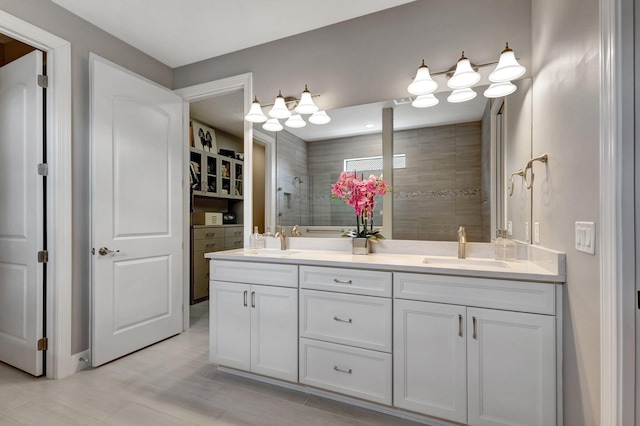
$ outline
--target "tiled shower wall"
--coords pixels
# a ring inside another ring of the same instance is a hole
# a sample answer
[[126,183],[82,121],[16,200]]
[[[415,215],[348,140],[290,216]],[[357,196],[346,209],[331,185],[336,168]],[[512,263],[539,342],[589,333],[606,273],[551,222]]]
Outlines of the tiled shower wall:
[[[489,167],[489,160],[482,162],[482,121],[394,132],[394,154],[406,154],[406,169],[394,169],[394,184],[392,189],[394,198],[393,239],[456,241],[458,226],[465,226],[468,241],[488,241],[488,221],[483,221],[483,215],[488,205],[482,191],[482,170]],[[305,143],[302,139],[281,131],[278,135],[278,199],[281,224],[288,225],[300,224],[320,226],[344,226],[350,228],[355,226],[354,210],[337,200],[331,200],[330,188],[344,167],[344,159],[382,155],[382,140],[380,134],[359,136]],[[376,208],[374,224],[382,224],[380,203]],[[366,176],[372,173],[379,176],[380,170],[361,172]],[[304,181],[301,185],[293,181],[296,175]]]
[[482,234],[481,148],[482,122],[474,122],[394,132],[394,154],[406,154],[407,168],[394,170],[394,204],[393,239],[448,241],[457,239],[458,226],[465,226],[468,241],[481,241]]

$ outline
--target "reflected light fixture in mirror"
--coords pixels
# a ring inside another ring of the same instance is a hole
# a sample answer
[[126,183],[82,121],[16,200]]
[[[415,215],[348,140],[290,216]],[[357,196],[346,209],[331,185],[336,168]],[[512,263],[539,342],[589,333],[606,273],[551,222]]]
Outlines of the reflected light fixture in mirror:
[[463,89],[459,89],[453,90],[449,96],[448,95],[447,101],[451,103],[459,103],[468,101],[473,99],[478,95],[473,89],[469,88],[465,88]]
[[516,86],[509,81],[498,83],[492,83],[483,93],[485,97],[490,98],[496,98],[506,96],[516,91]]
[[[246,121],[254,123],[264,123],[262,127],[264,130],[277,132],[284,128],[278,119],[287,119],[283,125],[292,128],[301,128],[306,126],[307,122],[303,119],[302,115],[310,115],[308,119],[310,123],[321,125],[331,122],[331,118],[327,115],[325,111],[320,111],[318,106],[314,103],[313,98],[320,95],[311,95],[306,83],[304,89],[299,99],[292,97],[284,97],[280,90],[268,115],[272,118],[267,121],[267,116],[263,113],[261,105],[256,96],[252,104],[249,112],[244,118]],[[293,109],[296,114],[291,114]]]
[[418,108],[425,108],[434,106],[439,103],[439,99],[432,94],[428,94],[426,95],[420,95],[415,98],[412,102],[412,106]]

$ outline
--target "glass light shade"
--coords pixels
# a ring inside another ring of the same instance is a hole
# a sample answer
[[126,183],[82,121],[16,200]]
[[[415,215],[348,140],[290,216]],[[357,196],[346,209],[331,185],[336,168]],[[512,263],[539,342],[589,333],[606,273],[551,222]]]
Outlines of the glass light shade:
[[292,128],[300,128],[305,127],[307,123],[302,119],[301,115],[297,114],[290,116],[290,118],[283,124],[286,126]]
[[325,111],[317,111],[317,112],[311,115],[308,120],[312,123],[315,124],[320,125],[329,123],[331,120],[330,115],[329,117]]
[[516,91],[517,87],[513,84],[508,81],[507,82],[495,83],[491,84],[484,92],[484,96],[488,98],[496,98],[506,96]]
[[276,118],[273,118],[269,119],[264,123],[262,127],[264,130],[278,132],[276,131],[280,131],[284,128],[283,127]]
[[415,100],[412,102],[412,106],[418,108],[425,108],[434,106],[438,104],[440,99],[436,98],[433,94],[428,94],[426,95],[421,95],[417,96]]
[[474,71],[468,58],[464,57],[464,52],[458,62],[453,76],[447,82],[448,87],[452,89],[462,89],[471,87],[480,81],[481,76],[478,72]]
[[438,83],[434,81],[430,75],[429,68],[425,64],[423,59],[422,64],[418,69],[415,78],[409,85],[407,89],[410,94],[417,95],[427,95],[433,93],[438,87]]
[[281,119],[288,118],[291,116],[291,113],[287,107],[284,98],[279,91],[279,93],[275,100],[274,104],[272,108],[268,113],[270,117]]
[[451,103],[459,103],[468,101],[474,99],[478,94],[470,88],[461,89],[453,90],[451,94],[448,96],[447,101]]
[[520,65],[517,61],[513,50],[509,48],[508,43],[500,56],[499,62],[494,71],[489,74],[489,80],[492,82],[497,83],[509,81],[521,77],[526,72],[526,68]]
[[319,110],[318,106],[313,102],[311,94],[305,84],[305,88],[301,95],[300,100],[295,110],[298,114],[313,114]]
[[265,116],[263,112],[260,104],[256,97],[254,101],[252,102],[251,107],[249,113],[245,116],[245,120],[254,123],[262,123],[268,120],[266,116]]

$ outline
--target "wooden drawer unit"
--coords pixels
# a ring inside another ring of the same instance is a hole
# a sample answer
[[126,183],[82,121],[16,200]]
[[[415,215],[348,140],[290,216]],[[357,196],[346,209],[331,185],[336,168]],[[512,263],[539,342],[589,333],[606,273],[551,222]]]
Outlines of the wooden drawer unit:
[[392,399],[392,354],[306,339],[300,339],[300,370],[299,379],[301,383],[386,405],[391,405]]
[[193,247],[194,251],[201,251],[205,253],[214,251],[218,251],[224,249],[225,245],[225,238],[210,238],[212,239],[193,240]]
[[300,266],[300,288],[365,295],[384,297],[391,297],[392,291],[392,273],[388,272],[352,269],[308,266]]
[[224,231],[225,228],[221,227],[204,227],[200,228],[193,228],[193,241],[200,240],[210,239],[217,238],[222,238],[225,236]]
[[243,237],[241,236],[233,236],[231,237],[225,237],[224,240],[224,248],[227,249],[242,248],[244,244]]
[[303,337],[381,351],[390,353],[392,348],[392,299],[367,296],[308,290],[300,290],[300,336]]
[[210,261],[210,280],[255,284],[259,284],[284,287],[298,287],[298,265],[275,264],[252,262],[244,262],[217,260]]
[[209,261],[203,256],[209,252],[219,251],[225,249],[225,240],[224,236],[225,228],[221,226],[206,226],[202,227],[191,227],[191,244],[190,293],[190,303],[193,304],[207,299],[209,294],[208,269],[208,265]]
[[224,227],[224,236],[225,238],[234,237],[243,237],[243,227],[241,226],[234,226],[230,227]]
[[394,297],[398,299],[416,300],[470,306],[552,315],[556,315],[556,284],[550,284],[504,280],[433,275],[406,273],[394,273]]

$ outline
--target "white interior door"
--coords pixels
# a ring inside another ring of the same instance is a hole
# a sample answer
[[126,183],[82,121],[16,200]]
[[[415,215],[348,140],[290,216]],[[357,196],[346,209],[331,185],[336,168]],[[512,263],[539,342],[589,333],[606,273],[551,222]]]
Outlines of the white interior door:
[[182,233],[183,223],[182,200],[182,99],[168,90],[92,54],[90,58],[91,81],[92,203],[93,276],[92,285],[92,365],[97,366],[176,334],[182,331],[183,277]]
[[0,68],[0,360],[36,376],[42,375],[43,361],[42,353],[37,352],[37,342],[43,335],[43,266],[37,262],[38,251],[43,249],[43,178],[38,173],[38,163],[42,162],[43,145],[42,136],[42,88],[37,85],[37,75],[42,72],[42,52],[35,51]]

